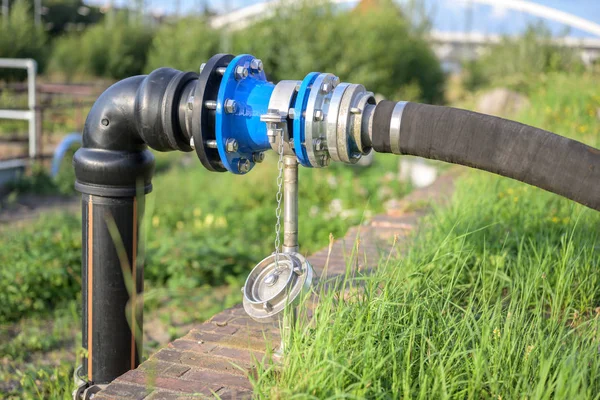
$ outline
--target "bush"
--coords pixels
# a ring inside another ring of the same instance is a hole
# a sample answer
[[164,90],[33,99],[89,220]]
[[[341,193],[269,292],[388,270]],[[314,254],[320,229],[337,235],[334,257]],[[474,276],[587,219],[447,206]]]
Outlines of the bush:
[[[17,0],[11,8],[9,18],[5,21],[0,19],[0,57],[17,58],[34,58],[38,64],[38,71],[43,71],[46,59],[46,35],[43,30],[35,26],[33,20],[29,7],[28,2],[23,0]],[[0,72],[0,80],[26,79],[26,71],[19,70],[2,69]]]
[[172,24],[166,23],[158,30],[152,42],[148,57],[148,62],[146,66],[146,72],[150,72],[155,69],[162,67],[169,67],[184,70],[190,70],[197,71],[202,63],[219,51],[219,41],[220,35],[207,24],[205,20],[197,18],[184,18]]
[[122,79],[134,75],[141,74],[146,63],[148,50],[152,41],[153,34],[152,30],[139,23],[129,23],[126,14],[117,14],[114,22],[108,21],[92,26],[81,34],[75,33],[63,36],[56,41],[52,58],[50,62],[52,71],[62,73],[67,79],[76,74],[87,76],[91,75],[116,79]]
[[542,25],[528,27],[523,36],[516,38],[505,37],[498,45],[494,46],[485,54],[477,60],[470,62],[465,65],[466,78],[465,85],[472,90],[482,86],[499,84],[510,87],[516,90],[527,90],[530,83],[538,79],[540,75],[555,72],[582,72],[584,65],[574,50],[564,47],[560,47],[553,43],[551,32]]

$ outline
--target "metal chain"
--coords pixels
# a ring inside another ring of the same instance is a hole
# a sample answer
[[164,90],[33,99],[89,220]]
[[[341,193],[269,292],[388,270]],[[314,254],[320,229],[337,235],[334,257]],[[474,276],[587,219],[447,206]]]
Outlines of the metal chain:
[[281,135],[279,139],[279,143],[278,150],[279,158],[277,166],[278,170],[278,174],[276,182],[277,184],[277,191],[276,198],[277,204],[275,212],[276,217],[275,232],[275,264],[276,270],[279,270],[280,241],[281,219],[281,213],[282,209],[281,206],[283,194],[282,192],[283,180],[283,173],[284,165],[283,161],[284,155],[284,138],[283,129],[281,129]]

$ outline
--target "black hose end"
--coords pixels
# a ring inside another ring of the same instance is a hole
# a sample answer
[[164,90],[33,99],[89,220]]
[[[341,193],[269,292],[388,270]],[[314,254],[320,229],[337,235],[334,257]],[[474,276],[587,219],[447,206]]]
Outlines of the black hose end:
[[392,101],[383,100],[377,104],[374,113],[372,127],[372,146],[375,151],[381,153],[392,153],[390,142],[390,125],[394,108],[397,103]]

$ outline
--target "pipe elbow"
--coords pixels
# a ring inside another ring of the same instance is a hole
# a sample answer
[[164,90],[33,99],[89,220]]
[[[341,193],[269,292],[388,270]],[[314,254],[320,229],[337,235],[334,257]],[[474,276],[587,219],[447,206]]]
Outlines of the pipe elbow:
[[85,122],[83,134],[83,147],[96,149],[122,151],[142,151],[147,147],[139,133],[135,117],[135,112],[138,90],[146,80],[148,76],[134,76],[115,83],[102,93],[92,107]]
[[73,162],[76,174],[76,189],[83,193],[102,196],[135,196],[141,183],[146,194],[151,190],[151,179],[154,168],[154,157],[147,147],[160,151],[169,151],[174,150],[193,151],[189,144],[190,139],[181,117],[181,110],[187,103],[187,97],[197,78],[197,74],[190,72],[183,72],[169,68],[160,68],[148,75],[131,77],[115,83],[104,92],[93,105],[85,123],[83,134],[83,147],[76,152]]

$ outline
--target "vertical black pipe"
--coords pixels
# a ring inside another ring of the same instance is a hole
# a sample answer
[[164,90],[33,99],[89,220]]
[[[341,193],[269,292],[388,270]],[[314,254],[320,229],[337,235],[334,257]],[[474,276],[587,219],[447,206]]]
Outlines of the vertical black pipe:
[[87,354],[82,363],[83,373],[92,383],[106,383],[138,365],[140,361],[139,349],[141,345],[142,320],[143,265],[138,263],[139,222],[142,217],[140,204],[137,197],[106,197],[82,194],[83,226],[82,230],[83,244],[83,281],[85,286],[83,300],[83,346]]
[[75,154],[74,161],[77,178],[76,187],[82,194],[82,346],[85,354],[82,360],[82,374],[87,380],[89,385],[99,385],[108,383],[129,370],[137,367],[141,360],[143,321],[142,317],[143,265],[139,260],[138,247],[140,239],[139,229],[143,214],[145,194],[151,190],[151,180],[154,164],[154,156],[147,150],[130,152],[82,148]]

